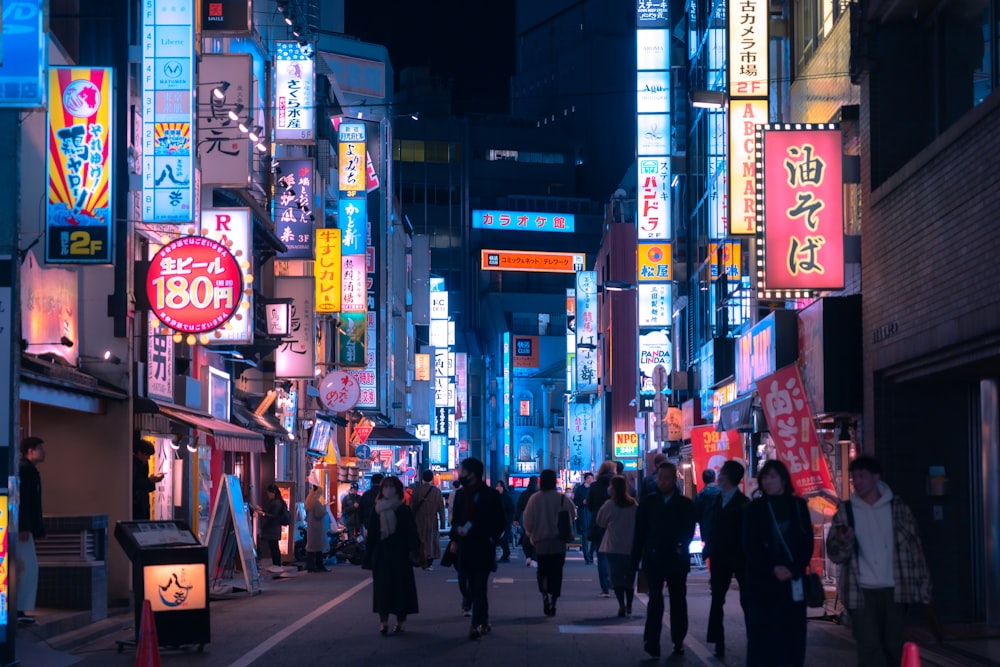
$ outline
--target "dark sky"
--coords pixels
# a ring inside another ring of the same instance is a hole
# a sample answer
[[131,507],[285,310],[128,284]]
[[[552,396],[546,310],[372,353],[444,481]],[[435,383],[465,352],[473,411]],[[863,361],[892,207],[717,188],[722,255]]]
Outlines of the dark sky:
[[470,112],[509,113],[509,83],[514,61],[514,0],[346,0],[345,15],[345,32],[362,40],[386,46],[398,81],[399,71],[408,66],[428,66],[434,74],[454,79],[454,104],[456,113]]

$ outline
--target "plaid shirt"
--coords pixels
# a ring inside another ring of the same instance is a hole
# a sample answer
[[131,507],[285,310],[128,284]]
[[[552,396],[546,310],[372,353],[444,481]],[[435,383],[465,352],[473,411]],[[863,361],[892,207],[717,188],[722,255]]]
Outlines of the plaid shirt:
[[[894,538],[894,553],[893,574],[895,583],[894,590],[894,599],[897,604],[920,603],[930,599],[931,587],[929,573],[915,519],[909,507],[895,496],[891,501],[891,509]],[[832,562],[839,564],[838,591],[845,606],[849,609],[856,609],[863,606],[863,598],[858,581],[859,575],[858,562],[854,541],[849,541],[841,536],[839,528],[849,526],[847,511],[842,502],[836,511],[826,542],[827,554]]]

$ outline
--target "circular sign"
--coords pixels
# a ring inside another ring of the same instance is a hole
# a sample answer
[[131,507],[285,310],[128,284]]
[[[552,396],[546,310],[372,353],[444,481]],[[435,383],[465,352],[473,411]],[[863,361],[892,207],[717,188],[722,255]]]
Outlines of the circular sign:
[[659,246],[650,246],[647,251],[647,256],[648,260],[654,263],[658,263],[663,260],[665,254],[663,249]]
[[416,469],[412,467],[408,467],[405,471],[405,475],[407,479],[411,479],[415,478],[416,474]]
[[371,448],[367,445],[358,445],[355,449],[355,456],[359,459],[368,460],[371,456]]
[[343,371],[332,371],[323,378],[319,386],[319,400],[324,407],[333,412],[343,412],[354,408],[360,398],[360,386],[351,375]]
[[152,260],[146,283],[147,296],[155,315],[165,325],[181,333],[201,333],[220,327],[236,313],[242,300],[243,285],[242,272],[236,259],[224,244],[198,235],[181,238],[163,247]]
[[100,89],[91,80],[78,79],[71,82],[64,90],[62,98],[63,107],[73,116],[79,118],[89,118],[96,114],[101,104],[101,96]]

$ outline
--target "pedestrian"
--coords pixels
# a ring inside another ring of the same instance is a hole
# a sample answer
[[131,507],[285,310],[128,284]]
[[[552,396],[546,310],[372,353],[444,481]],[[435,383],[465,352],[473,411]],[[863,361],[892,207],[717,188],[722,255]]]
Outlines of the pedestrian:
[[725,658],[724,607],[725,599],[734,575],[739,585],[739,598],[744,617],[745,628],[748,628],[745,571],[746,563],[743,551],[742,536],[742,512],[751,501],[738,489],[746,470],[739,461],[729,460],[724,463],[719,471],[717,483],[720,491],[715,498],[710,532],[702,534],[704,543],[703,555],[709,559],[711,600],[707,632],[707,641],[715,644],[715,655],[719,658]]
[[904,641],[904,617],[906,604],[929,604],[931,600],[931,582],[916,521],[910,509],[881,478],[882,468],[879,460],[863,454],[853,460],[848,467],[853,489],[850,499],[840,504],[834,516],[826,541],[828,557],[839,566],[838,588],[841,599],[848,610],[857,647],[859,667],[895,666],[901,663]]
[[648,474],[641,480],[640,489],[639,500],[646,495],[658,492],[657,490],[658,466],[668,461],[667,456],[662,452],[656,452],[653,457],[651,466]]
[[356,539],[360,535],[362,526],[360,510],[361,508],[361,497],[358,493],[358,482],[352,482],[349,491],[341,500],[341,518],[348,537]]
[[675,465],[664,461],[658,469],[657,492],[646,496],[640,502],[637,510],[635,531],[631,553],[633,564],[637,570],[640,563],[648,584],[648,600],[644,636],[644,650],[653,657],[660,656],[660,640],[664,607],[663,587],[665,581],[670,599],[670,628],[674,655],[684,655],[683,642],[688,630],[688,619],[686,595],[686,582],[690,567],[689,546],[694,534],[694,506],[691,500],[680,493],[677,487],[677,470]]
[[423,569],[432,570],[433,562],[441,557],[440,538],[440,530],[445,526],[445,510],[443,496],[440,490],[434,483],[434,473],[429,470],[424,470],[421,477],[422,482],[414,490],[409,504],[412,509],[423,551],[424,562]]
[[328,572],[323,562],[323,552],[329,549],[329,539],[327,535],[327,521],[328,510],[322,499],[322,488],[315,484],[311,484],[311,489],[305,501],[306,521],[306,568],[308,572]]
[[813,537],[808,508],[804,500],[795,495],[788,469],[779,460],[767,460],[758,473],[758,490],[743,514],[743,544],[746,561],[747,611],[748,620],[747,667],[800,667],[804,665],[806,645],[806,609],[803,578],[813,551]]
[[500,543],[502,554],[498,562],[505,563],[509,562],[510,556],[510,550],[513,539],[512,527],[516,508],[507,486],[503,480],[498,480],[494,488],[499,494],[501,507],[504,519],[504,531],[500,539]]
[[588,471],[583,474],[582,482],[575,487],[573,494],[573,501],[576,509],[577,517],[576,529],[581,538],[581,550],[586,564],[593,564],[592,550],[589,539],[589,534],[593,516],[587,506],[587,500],[590,488],[594,480],[594,475]]
[[359,510],[362,528],[366,528],[374,511],[375,501],[381,483],[384,477],[381,473],[371,475],[370,486],[361,496],[359,503]]
[[[598,467],[597,478],[590,488],[588,493],[587,506],[593,517],[597,514],[602,506],[610,498],[610,479],[616,475],[616,463],[611,460],[606,460]],[[608,561],[606,554],[603,554],[596,548],[603,542],[604,530],[593,524],[589,536],[591,550],[596,552],[598,579],[600,590],[599,597],[610,597],[610,587]]]
[[631,553],[635,530],[637,509],[637,501],[629,494],[627,481],[624,476],[616,475],[610,481],[610,501],[604,503],[595,518],[595,523],[603,529],[604,535],[598,549],[598,553],[605,553],[609,568],[609,578],[619,605],[618,617],[631,616],[634,593],[636,571],[634,567]]
[[716,482],[716,472],[709,468],[702,471],[703,488],[694,498],[696,522],[699,526],[699,530],[702,542],[706,542],[706,536],[710,534],[715,505],[720,493],[720,489]]
[[[543,599],[543,613],[548,616],[554,616],[556,612],[556,604],[561,591],[567,544],[572,538],[571,526],[575,519],[575,508],[569,497],[557,491],[557,474],[555,470],[547,469],[542,471],[539,480],[539,492],[533,495],[528,502],[523,514],[524,529],[535,550],[535,556],[538,562],[537,577],[538,587]],[[570,530],[569,541],[560,530],[560,516],[565,511],[567,520],[565,527]]]
[[43,518],[42,501],[42,484],[37,465],[44,462],[47,457],[43,439],[32,436],[23,439],[20,444],[21,458],[19,468],[20,502],[18,512],[18,542],[16,552],[16,572],[19,577],[17,584],[17,611],[18,623],[23,624],[35,623],[36,618],[27,612],[35,610],[37,593],[39,569],[35,540],[46,537],[46,530]]
[[455,516],[451,529],[452,544],[449,548],[454,549],[460,575],[466,578],[467,591],[471,599],[472,620],[468,638],[475,640],[490,632],[488,592],[488,576],[496,570],[496,545],[503,531],[503,516],[498,495],[495,490],[483,482],[484,466],[481,460],[471,457],[462,461],[459,468],[460,489],[454,505]]
[[281,529],[283,525],[288,525],[285,521],[286,517],[290,520],[289,511],[277,485],[273,483],[266,487],[263,505],[257,505],[252,508],[261,517],[260,526],[260,542],[267,546],[272,563],[269,571],[276,572],[282,571],[282,557],[280,549]]
[[149,460],[155,453],[155,448],[153,444],[137,435],[133,442],[133,455],[132,464],[133,468],[132,485],[132,516],[133,520],[149,521],[151,517],[149,494],[155,491],[156,484],[164,478],[164,473],[149,473]]
[[[517,500],[514,522],[514,527],[518,528],[522,525],[523,513],[525,508],[532,495],[538,491],[538,476],[530,476],[527,487],[522,491]],[[520,539],[520,544],[525,557],[525,565],[530,566],[533,564],[534,554],[533,546],[528,538],[522,528]]]
[[397,477],[384,477],[377,488],[375,507],[367,525],[368,540],[363,567],[372,571],[373,585],[373,611],[379,615],[379,632],[384,636],[388,634],[388,618],[390,614],[397,616],[393,632],[402,633],[408,616],[419,612],[417,590],[410,555],[419,549],[419,536],[412,509],[404,503],[404,487]]
[[[462,600],[461,606],[464,617],[472,617],[472,596],[467,577],[464,570],[459,568],[457,556],[457,544],[452,548],[453,539],[449,539],[448,553],[442,555],[442,564],[448,563],[456,569],[456,580]],[[461,483],[459,479],[454,479],[452,483],[452,490],[447,499],[447,511],[449,532],[450,536],[454,527],[454,511],[455,501],[460,493]]]

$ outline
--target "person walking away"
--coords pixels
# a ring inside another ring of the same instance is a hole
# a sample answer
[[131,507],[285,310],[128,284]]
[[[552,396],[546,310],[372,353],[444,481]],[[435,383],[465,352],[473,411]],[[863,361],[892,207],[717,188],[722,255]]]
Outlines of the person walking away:
[[813,533],[806,501],[795,495],[788,470],[779,460],[768,460],[758,472],[758,490],[743,515],[743,545],[747,565],[746,574],[748,620],[747,667],[768,667],[775,666],[804,667],[806,646],[806,609],[803,578],[813,552]]
[[715,644],[715,655],[719,658],[725,658],[724,609],[725,599],[734,575],[739,585],[739,598],[744,617],[745,627],[748,627],[747,612],[745,570],[746,565],[742,542],[742,517],[744,509],[751,501],[738,489],[746,470],[742,464],[734,460],[724,462],[720,470],[717,483],[720,493],[715,496],[710,532],[701,534],[705,544],[703,554],[709,560],[711,600],[707,632],[707,641]]
[[[517,500],[514,522],[514,527],[517,528],[521,526],[523,517],[523,513],[531,496],[538,491],[538,476],[531,476],[529,480],[527,487],[522,491]],[[533,546],[522,530],[521,533],[521,545],[523,553],[525,557],[525,565],[530,566],[533,564],[534,552]]]
[[516,509],[506,484],[503,480],[498,480],[495,486],[495,489],[499,495],[501,507],[504,519],[504,531],[500,539],[500,543],[502,554],[498,562],[505,563],[509,562],[511,545],[513,541],[513,521]]
[[657,492],[646,496],[640,502],[637,510],[635,531],[631,553],[633,565],[637,570],[640,563],[648,582],[649,594],[644,634],[644,650],[653,657],[660,656],[660,639],[664,609],[663,586],[665,581],[670,599],[670,627],[674,655],[682,655],[684,651],[683,643],[688,627],[686,592],[686,582],[690,567],[689,545],[693,538],[695,521],[693,502],[678,491],[677,484],[677,470],[674,464],[665,461],[658,469]]
[[899,666],[903,654],[905,605],[931,602],[931,582],[917,525],[912,511],[881,478],[882,468],[879,460],[863,454],[851,462],[848,467],[853,489],[850,499],[840,504],[834,516],[826,541],[828,557],[839,566],[838,590],[851,618],[852,631],[856,640],[859,667]]
[[523,515],[524,530],[533,545],[538,563],[537,576],[538,587],[543,599],[543,613],[547,616],[554,616],[556,612],[556,603],[561,593],[567,541],[559,532],[559,514],[566,511],[571,527],[575,518],[575,507],[569,498],[557,490],[557,474],[555,470],[547,469],[542,471],[539,480],[539,492],[533,495],[528,502]]
[[30,624],[36,621],[35,617],[27,612],[35,610],[36,603],[39,569],[35,541],[46,536],[46,530],[43,519],[42,500],[42,484],[37,465],[44,462],[46,458],[46,450],[42,438],[32,436],[22,440],[20,444],[21,461],[19,466],[20,504],[18,510],[18,541],[16,555],[16,570],[20,578],[17,591],[17,615],[19,624]]
[[609,568],[609,578],[619,605],[618,617],[632,616],[636,571],[633,565],[631,554],[636,522],[637,502],[628,492],[628,485],[625,477],[617,475],[610,480],[610,500],[604,503],[595,518],[595,523],[605,532],[597,551],[606,555]]
[[313,483],[305,502],[306,518],[306,568],[308,572],[328,572],[323,562],[322,554],[328,548],[329,542],[325,520],[327,519],[327,509],[322,499],[322,489]]
[[[586,504],[592,516],[596,516],[600,509],[610,496],[609,488],[611,478],[617,474],[616,461],[606,460],[598,467],[597,478],[590,488]],[[591,551],[597,551],[596,555],[598,575],[598,581],[600,588],[600,597],[610,597],[610,586],[607,554],[601,554],[597,548],[603,540],[604,530],[594,525],[589,536]]]
[[348,536],[346,537],[356,539],[361,533],[361,528],[362,524],[360,511],[361,505],[361,497],[358,493],[358,482],[352,482],[349,491],[341,500],[341,515],[343,524]]
[[380,473],[376,473],[371,476],[370,481],[370,487],[361,496],[359,503],[359,511],[362,527],[366,530],[374,510],[375,501],[384,475]]
[[260,541],[267,546],[272,563],[270,572],[282,572],[282,557],[280,549],[281,529],[288,509],[277,485],[272,483],[266,487],[264,503],[253,507],[254,511],[261,517],[260,526]]
[[419,536],[412,509],[404,503],[404,487],[397,477],[384,477],[377,488],[375,507],[367,525],[368,538],[363,567],[372,571],[373,585],[373,610],[379,617],[379,632],[384,636],[388,634],[388,615],[395,615],[397,620],[392,632],[402,633],[408,616],[419,612],[417,591],[410,554],[419,548]]
[[[577,520],[576,529],[581,538],[581,550],[586,564],[592,564],[593,560],[592,548],[589,539],[589,533],[593,517],[586,503],[590,488],[595,478],[591,472],[585,472],[581,483],[574,488],[573,499],[576,510]],[[593,550],[597,550],[595,544]]]
[[490,632],[488,592],[488,576],[496,570],[496,545],[503,530],[503,518],[498,493],[483,481],[484,465],[481,460],[471,457],[462,461],[459,470],[461,488],[454,504],[455,516],[451,529],[452,544],[449,548],[454,549],[458,564],[459,575],[466,578],[466,585],[472,604],[472,621],[468,638],[475,640]]
[[440,490],[434,483],[434,473],[429,470],[424,470],[421,477],[422,482],[414,491],[409,504],[412,509],[416,523],[419,537],[422,545],[425,563],[423,569],[431,571],[434,560],[441,558],[440,539],[440,530],[445,526],[445,513],[443,496]]
[[667,462],[668,458],[664,452],[656,452],[653,457],[650,472],[641,480],[640,485],[639,500],[648,495],[657,492],[658,469],[661,464]]
[[711,469],[707,469],[702,472],[704,487],[695,497],[695,517],[698,524],[702,543],[707,541],[706,536],[710,534],[715,505],[720,493],[720,489],[716,482],[716,472]]
[[164,473],[149,473],[149,460],[155,453],[154,444],[136,435],[133,442],[133,455],[132,464],[133,468],[132,485],[132,516],[133,520],[149,521],[151,517],[149,494],[153,492],[156,486],[164,477]]

